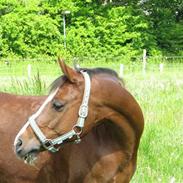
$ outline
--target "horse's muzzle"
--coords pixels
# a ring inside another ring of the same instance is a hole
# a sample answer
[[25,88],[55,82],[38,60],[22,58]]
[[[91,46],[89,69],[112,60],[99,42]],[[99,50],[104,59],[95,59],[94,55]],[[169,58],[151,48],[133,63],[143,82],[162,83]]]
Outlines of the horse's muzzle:
[[26,144],[25,146],[21,138],[19,138],[16,143],[15,146],[15,152],[18,158],[25,160],[23,161],[28,161],[30,159],[31,161],[31,158],[36,156],[40,151],[40,144],[33,140],[34,139],[30,140],[31,141],[27,144],[28,143],[24,143]]

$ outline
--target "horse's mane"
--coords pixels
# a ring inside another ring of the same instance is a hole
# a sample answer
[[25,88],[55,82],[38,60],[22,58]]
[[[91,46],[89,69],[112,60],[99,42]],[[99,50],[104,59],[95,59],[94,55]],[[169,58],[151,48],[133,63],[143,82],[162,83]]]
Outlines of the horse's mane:
[[[75,68],[76,71],[79,72],[82,70],[87,72],[90,76],[92,79],[92,76],[99,74],[107,74],[109,75],[117,78],[124,87],[124,83],[123,79],[118,76],[117,72],[111,69],[107,68],[95,68],[91,69],[85,68]],[[63,85],[63,84],[67,79],[68,78],[64,75],[63,75],[59,77],[54,81],[53,82],[50,86],[50,94],[53,91],[57,88]]]
[[105,73],[103,74],[108,74],[117,78],[118,78],[118,76],[117,72],[111,69],[105,68],[96,68],[90,69],[86,68],[83,68],[79,70],[84,70],[85,71],[92,77],[94,75],[101,74]]
[[123,87],[124,86],[125,86],[124,80],[121,78],[119,76],[117,72],[111,69],[107,68],[95,68],[91,69],[85,68],[80,68],[82,69],[77,70],[79,69],[75,69],[79,72],[81,70],[83,70],[87,72],[90,76],[91,78],[93,75],[102,74],[109,74],[109,75],[117,78]]

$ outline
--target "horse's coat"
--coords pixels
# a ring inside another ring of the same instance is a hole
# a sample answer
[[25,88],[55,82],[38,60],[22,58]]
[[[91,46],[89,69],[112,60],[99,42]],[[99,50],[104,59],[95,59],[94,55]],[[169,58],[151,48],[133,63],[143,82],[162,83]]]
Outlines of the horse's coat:
[[[140,107],[132,96],[120,83],[116,73],[110,70],[101,69],[95,70],[88,70],[91,77],[91,94],[89,102],[89,113],[82,134],[82,142],[79,144],[72,144],[73,139],[68,140],[61,148],[58,153],[50,155],[49,161],[50,165],[47,163],[47,171],[51,171],[46,175],[55,178],[55,180],[51,182],[72,183],[118,183],[129,182],[135,170],[136,166],[137,152],[141,135],[143,131],[144,123],[143,116]],[[46,136],[51,139],[68,132],[73,127],[76,122],[79,108],[83,96],[84,84],[82,75],[69,67],[62,61],[60,61],[61,68],[65,76],[63,77],[67,79],[61,82],[58,80],[55,82],[54,87],[60,87],[52,101],[47,104],[42,112],[36,119],[37,123]],[[44,159],[41,156],[43,148],[37,137],[29,126],[22,135],[18,136],[18,140],[15,146],[15,150],[18,156],[23,159],[27,159],[27,157],[33,157],[37,156],[40,160]],[[55,107],[55,101],[62,107],[59,112]]]
[[37,177],[38,172],[36,168],[30,166],[23,163],[19,160],[16,157],[14,153],[13,146],[14,137],[29,115],[34,112],[38,108],[45,98],[46,97],[36,97],[20,96],[12,95],[4,93],[0,93],[0,149],[1,147],[0,154],[0,183],[12,183],[31,182],[38,178]]

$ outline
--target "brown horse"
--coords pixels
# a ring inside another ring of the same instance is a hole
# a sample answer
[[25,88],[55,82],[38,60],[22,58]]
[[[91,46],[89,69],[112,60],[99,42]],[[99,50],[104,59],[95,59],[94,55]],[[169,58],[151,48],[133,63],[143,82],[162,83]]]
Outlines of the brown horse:
[[[36,163],[36,159],[41,160],[41,155],[44,150],[52,152],[60,151],[53,155],[52,163],[54,171],[50,168],[50,177],[53,173],[58,179],[54,182],[71,183],[118,183],[129,182],[136,169],[137,153],[141,135],[143,131],[144,123],[143,116],[140,107],[130,93],[124,87],[121,83],[117,75],[114,71],[107,69],[88,69],[77,71],[69,67],[62,61],[59,62],[64,76],[57,79],[54,83],[50,94],[37,112],[32,115],[24,126],[17,135],[14,143],[15,151],[18,157],[31,164]],[[79,143],[74,145],[73,142]]]
[[59,158],[59,154],[55,156],[47,152],[41,153],[39,160],[36,162],[35,166],[31,166],[22,162],[22,161],[18,160],[14,153],[13,146],[14,139],[19,130],[27,118],[38,109],[43,102],[46,98],[46,96],[21,96],[4,93],[0,93],[0,114],[1,118],[0,123],[0,148],[1,146],[0,153],[0,183],[50,183],[54,183],[61,182],[60,179],[55,162],[58,162]]
[[0,155],[0,183],[11,183],[30,182],[34,182],[35,178],[36,180],[38,176],[38,167],[32,167],[25,164],[18,160],[14,154],[13,147],[12,149],[14,138],[18,131],[23,124],[23,123],[27,118],[30,115],[37,110],[45,98],[45,97],[22,96],[13,95],[4,93],[0,93],[0,117],[1,115],[0,124],[0,148],[1,146]]

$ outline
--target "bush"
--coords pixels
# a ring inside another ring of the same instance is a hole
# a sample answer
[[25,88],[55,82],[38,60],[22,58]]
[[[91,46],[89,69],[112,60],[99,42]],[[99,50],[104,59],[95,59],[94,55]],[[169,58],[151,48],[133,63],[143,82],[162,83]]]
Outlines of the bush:
[[[8,1],[2,0],[0,3],[0,57],[13,57],[18,55],[18,57],[40,57],[43,55],[52,56],[61,53],[62,55],[82,57],[110,57],[127,56],[130,58],[142,54],[142,51],[145,47],[150,53],[157,53],[157,49],[156,40],[151,31],[149,24],[143,12],[130,6],[114,6],[110,4],[105,6],[97,2],[99,1],[78,1],[76,2],[72,0],[54,1],[35,1],[37,0],[25,1],[10,0]],[[63,24],[61,12],[66,9],[65,8],[71,10],[71,14],[66,17],[67,49],[63,48]]]
[[19,55],[23,57],[37,57],[37,55],[45,54],[48,55],[55,55],[59,49],[62,49],[61,38],[60,33],[58,29],[57,22],[45,15],[41,15],[31,14],[25,15],[21,13],[13,13],[3,16],[1,19],[0,25],[1,29],[1,45],[0,49],[1,53],[1,56],[6,57],[15,54]]

